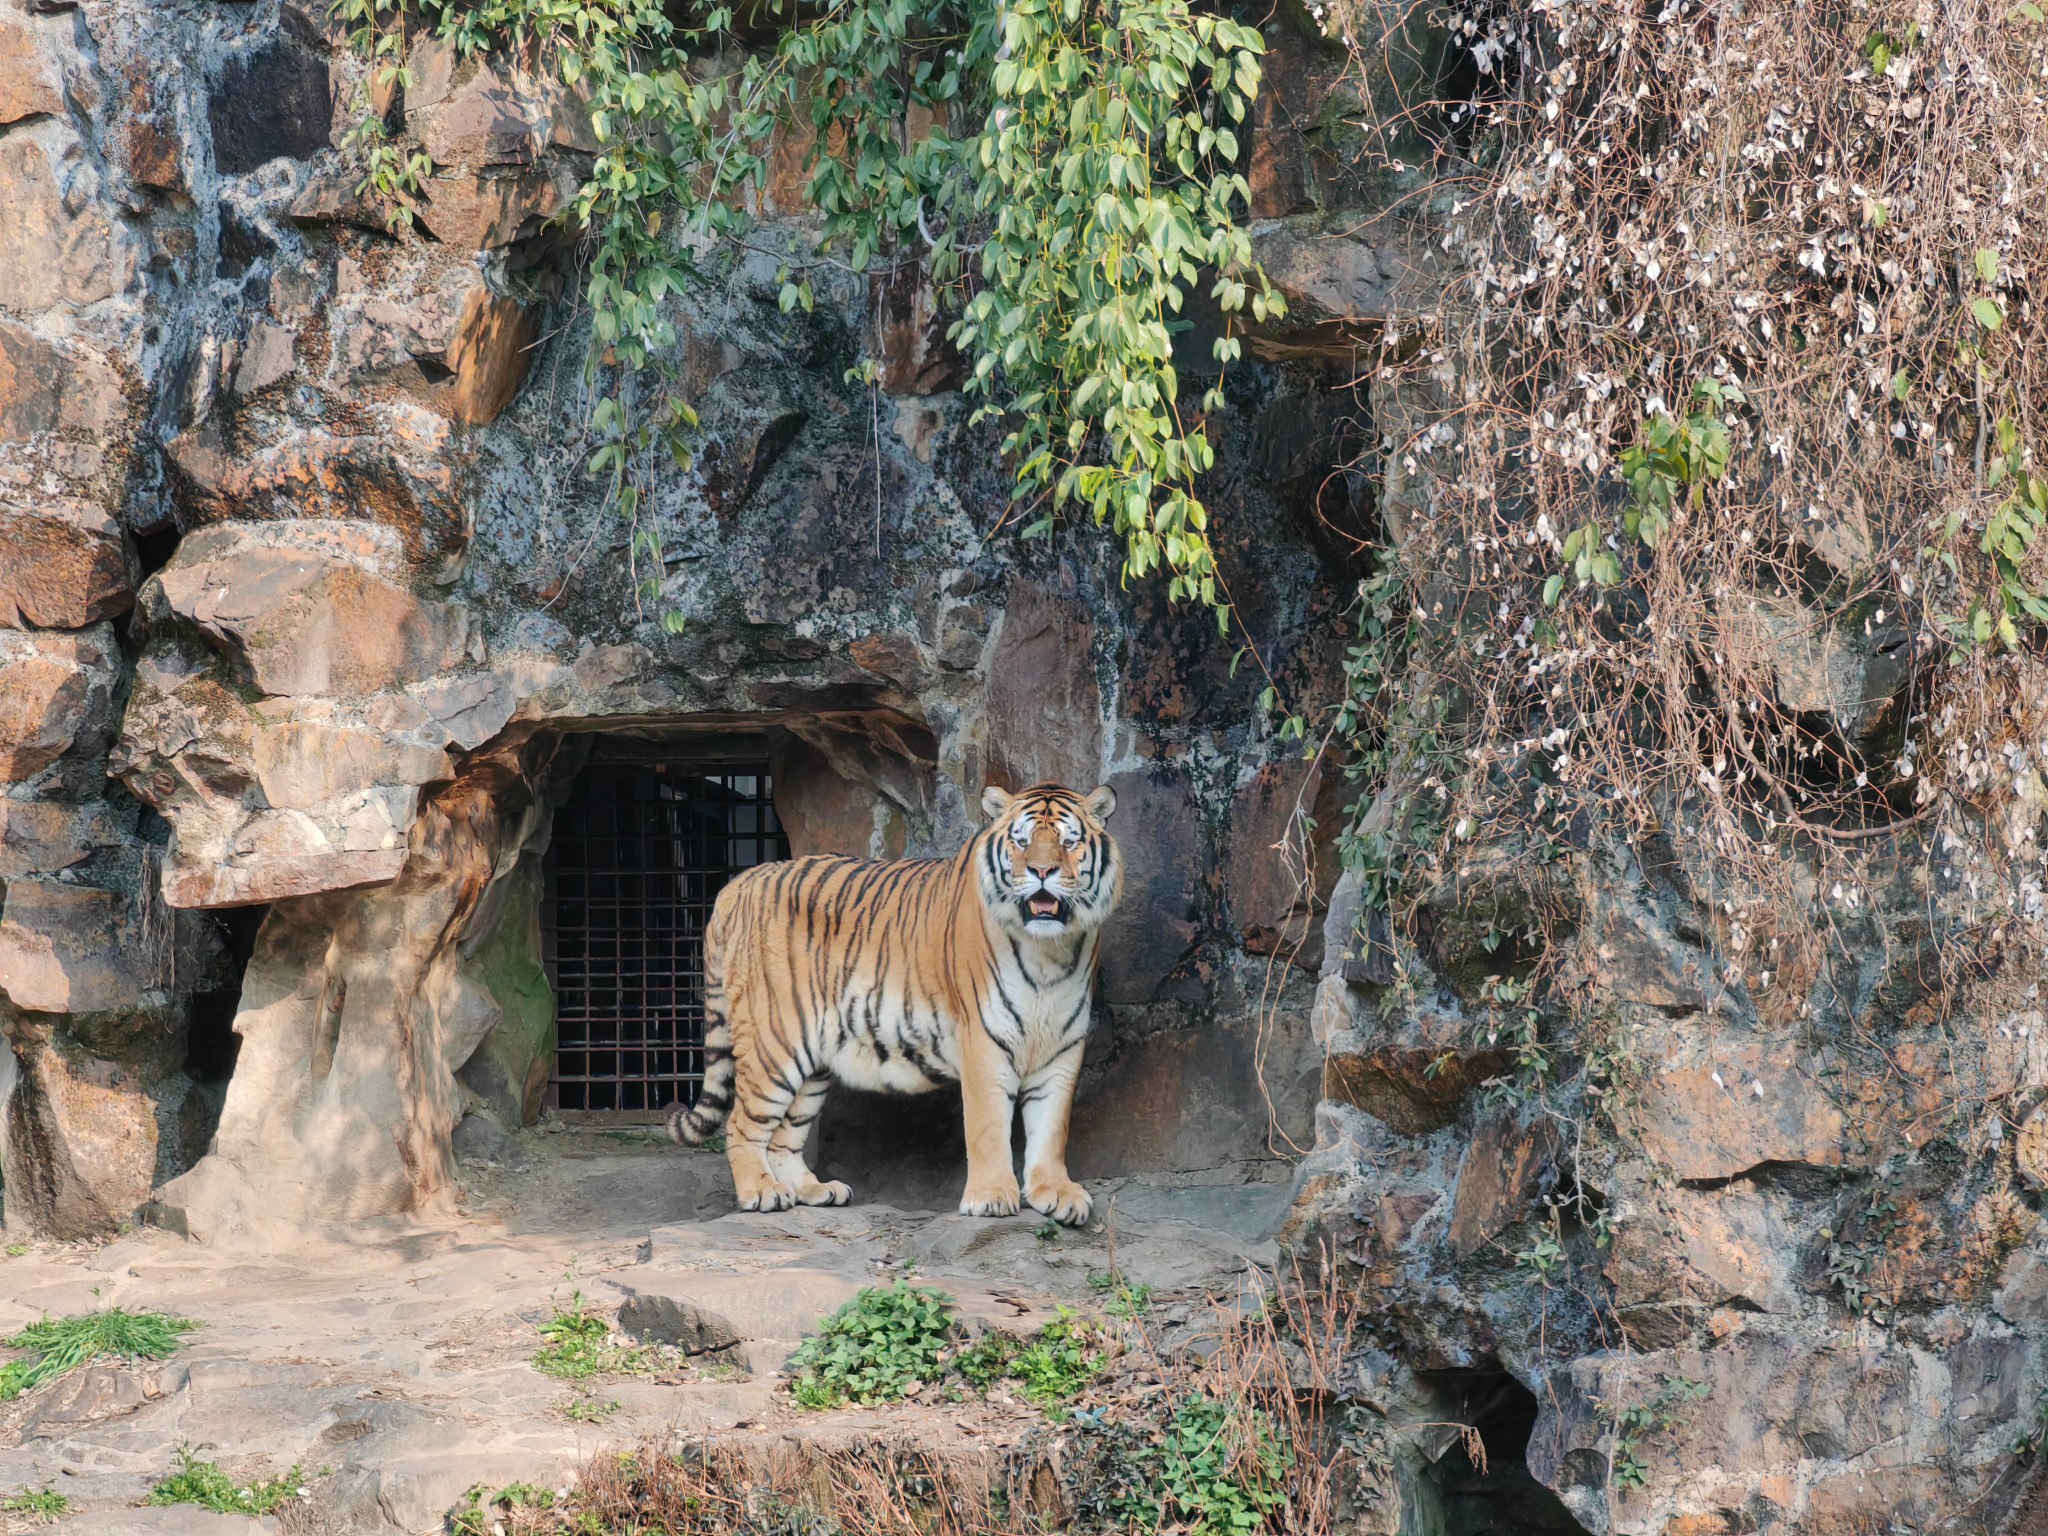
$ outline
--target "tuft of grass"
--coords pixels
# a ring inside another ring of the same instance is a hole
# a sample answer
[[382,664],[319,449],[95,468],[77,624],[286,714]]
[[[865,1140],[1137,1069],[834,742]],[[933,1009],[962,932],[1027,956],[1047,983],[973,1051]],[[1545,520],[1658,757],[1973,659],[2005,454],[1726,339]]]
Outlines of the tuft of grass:
[[193,1504],[221,1514],[271,1515],[293,1498],[305,1496],[300,1469],[295,1466],[280,1479],[237,1481],[216,1463],[201,1461],[188,1450],[179,1449],[180,1468],[153,1487],[147,1502],[159,1506]]
[[116,1307],[68,1317],[44,1319],[1,1341],[8,1348],[27,1353],[30,1357],[0,1366],[0,1402],[8,1401],[47,1384],[92,1361],[109,1358],[126,1360],[167,1358],[182,1346],[184,1334],[198,1329],[198,1323],[155,1312],[132,1312]]
[[8,1258],[19,1258],[27,1255],[29,1251],[29,1245],[25,1243],[17,1243],[8,1245],[5,1251]]
[[558,1309],[539,1330],[545,1343],[532,1362],[544,1374],[579,1384],[604,1375],[653,1375],[669,1364],[664,1351],[656,1346],[634,1346],[623,1343],[614,1335],[612,1321],[602,1313],[591,1311],[578,1291],[567,1309]]
[[67,1496],[52,1489],[47,1488],[42,1490],[24,1490],[0,1499],[0,1514],[26,1515],[45,1520],[57,1519],[70,1511],[70,1502]]
[[968,1383],[984,1393],[999,1380],[1010,1379],[1019,1383],[1027,1400],[1041,1407],[1055,1410],[1075,1398],[1100,1375],[1108,1360],[1088,1323],[1063,1307],[1055,1318],[1028,1339],[1002,1332],[988,1334],[957,1356],[955,1364]]
[[620,1409],[622,1403],[618,1399],[602,1400],[592,1395],[580,1395],[558,1401],[557,1408],[570,1420],[581,1423],[601,1423]]
[[898,1401],[943,1378],[945,1351],[955,1332],[951,1298],[936,1289],[911,1285],[906,1276],[888,1287],[869,1287],[823,1321],[818,1334],[804,1341],[794,1357],[791,1389],[800,1407],[820,1409],[851,1403],[866,1405]]

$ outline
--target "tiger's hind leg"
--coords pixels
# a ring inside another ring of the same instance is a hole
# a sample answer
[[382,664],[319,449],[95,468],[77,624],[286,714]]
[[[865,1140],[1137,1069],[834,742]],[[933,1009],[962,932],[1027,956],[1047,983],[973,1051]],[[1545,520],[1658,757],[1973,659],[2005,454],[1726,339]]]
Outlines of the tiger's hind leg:
[[766,1162],[777,1180],[791,1188],[798,1203],[806,1205],[844,1205],[850,1201],[851,1189],[843,1181],[819,1181],[804,1160],[803,1149],[832,1081],[829,1073],[816,1073],[805,1079],[781,1123],[772,1134]]

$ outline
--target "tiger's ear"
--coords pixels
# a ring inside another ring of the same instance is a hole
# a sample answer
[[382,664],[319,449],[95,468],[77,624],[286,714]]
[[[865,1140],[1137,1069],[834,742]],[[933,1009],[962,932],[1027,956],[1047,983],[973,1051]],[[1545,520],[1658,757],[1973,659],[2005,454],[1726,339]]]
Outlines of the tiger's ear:
[[983,790],[980,803],[985,816],[992,821],[1001,817],[1013,802],[1013,796],[1008,792],[992,783]]
[[1107,784],[1096,788],[1085,797],[1084,803],[1088,811],[1099,821],[1106,820],[1114,811],[1117,803],[1115,793]]

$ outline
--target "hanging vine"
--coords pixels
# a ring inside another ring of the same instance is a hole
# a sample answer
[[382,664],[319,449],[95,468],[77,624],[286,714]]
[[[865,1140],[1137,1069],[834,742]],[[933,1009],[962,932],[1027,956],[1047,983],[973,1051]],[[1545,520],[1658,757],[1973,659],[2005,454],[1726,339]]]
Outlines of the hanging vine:
[[[960,306],[950,334],[970,360],[977,418],[1003,422],[1026,532],[1042,532],[1063,508],[1083,509],[1122,538],[1127,576],[1164,572],[1173,598],[1202,602],[1229,625],[1198,481],[1215,459],[1201,416],[1220,400],[1220,383],[1195,411],[1183,400],[1172,348],[1190,302],[1205,295],[1226,317],[1212,350],[1219,365],[1237,358],[1236,316],[1280,314],[1238,218],[1249,200],[1236,132],[1261,84],[1257,31],[1176,0],[1030,0],[962,6],[953,0],[838,0],[799,18],[780,0],[742,19],[721,5],[687,26],[646,0],[337,0],[335,12],[372,68],[352,145],[365,161],[363,188],[404,224],[432,165],[420,150],[393,141],[367,107],[370,87],[410,86],[409,50],[423,33],[458,49],[548,70],[586,100],[600,150],[566,220],[584,241],[582,298],[592,317],[586,373],[598,390],[590,467],[633,528],[632,555],[655,574],[638,582],[642,601],[659,599],[659,528],[640,513],[663,456],[686,463],[696,416],[674,373],[673,299],[706,249],[748,242],[779,136],[806,135],[807,196],[822,218],[815,248],[788,256],[780,298],[785,310],[812,305],[809,271],[828,263],[858,273],[915,262]],[[772,43],[746,46],[767,21]]]

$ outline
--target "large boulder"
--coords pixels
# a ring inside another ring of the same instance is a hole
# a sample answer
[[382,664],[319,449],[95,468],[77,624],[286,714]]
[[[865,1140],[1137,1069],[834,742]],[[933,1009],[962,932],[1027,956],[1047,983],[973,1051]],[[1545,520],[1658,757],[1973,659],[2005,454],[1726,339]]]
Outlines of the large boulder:
[[38,775],[67,754],[85,758],[104,751],[112,729],[111,711],[122,668],[119,651],[109,626],[100,623],[74,633],[0,629],[0,783],[26,780]]
[[131,548],[119,522],[92,504],[66,498],[49,498],[19,509],[0,501],[0,625],[77,629],[128,611],[134,596],[135,566]]

